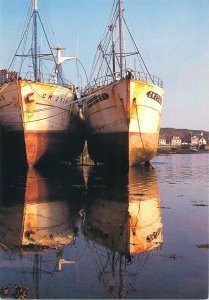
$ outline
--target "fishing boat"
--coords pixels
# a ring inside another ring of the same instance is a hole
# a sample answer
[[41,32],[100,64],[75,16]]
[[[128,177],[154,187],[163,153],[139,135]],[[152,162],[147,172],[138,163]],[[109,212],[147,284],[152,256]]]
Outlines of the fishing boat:
[[[83,98],[84,112],[87,129],[87,139],[89,156],[95,163],[99,162],[109,164],[119,164],[131,166],[143,163],[148,163],[155,155],[157,151],[159,135],[162,104],[164,96],[163,83],[158,77],[151,75],[142,57],[124,18],[121,0],[114,1],[107,28],[97,49],[92,69],[88,83],[84,91]],[[127,33],[126,51],[125,49],[124,40],[125,29]],[[133,43],[133,50],[127,48]]]
[[[103,282],[110,293],[109,298],[131,298],[138,299],[137,289],[140,285],[142,272],[148,259],[161,250],[163,243],[163,226],[161,214],[160,196],[157,179],[157,175],[154,169],[141,167],[137,168],[130,168],[127,176],[120,175],[116,182],[113,178],[99,177],[104,166],[97,166],[98,171],[93,169],[89,171],[87,192],[86,197],[86,207],[83,211],[83,219],[81,227],[88,247],[93,259],[98,274],[99,282]],[[111,187],[106,189],[100,187],[105,185]],[[137,288],[132,290],[134,283]],[[153,262],[148,262],[151,267]],[[118,183],[122,182],[122,187]]]
[[[2,155],[5,155],[6,161],[11,162],[13,161],[30,166],[34,166],[43,158],[49,157],[64,160],[73,160],[82,153],[85,139],[84,132],[84,122],[82,113],[79,107],[76,103],[76,88],[72,83],[66,80],[62,71],[62,62],[75,58],[73,57],[60,55],[63,48],[57,46],[53,49],[50,45],[38,11],[37,0],[30,1],[30,12],[23,31],[19,45],[8,69],[0,71],[1,78],[0,83],[0,116]],[[51,75],[45,75],[44,70],[49,70],[49,67],[53,69]],[[14,71],[15,65],[18,59],[19,65],[18,71]],[[32,45],[28,32],[32,31]],[[39,29],[41,33],[39,38],[38,34]]]
[[[45,173],[42,174],[33,168],[29,168],[25,174],[21,173],[21,177],[14,176],[9,178],[3,178],[1,191],[0,216],[1,221],[0,238],[0,244],[6,247],[12,247],[16,249],[22,250],[35,247],[56,248],[56,247],[66,245],[72,242],[75,236],[74,228],[75,229],[79,220],[79,211],[82,207],[82,190],[73,186],[83,185],[83,178],[78,169],[72,172],[70,169],[61,168],[57,170],[61,174],[55,178]],[[62,181],[62,186],[59,185]]]
[[[112,188],[109,193],[100,188],[103,183],[98,184],[97,180],[99,172],[89,174],[87,194],[86,200],[87,204],[84,215],[83,228],[84,234],[87,239],[93,240],[97,243],[119,252],[124,255],[134,255],[151,250],[163,244],[163,227],[161,218],[160,197],[156,172],[152,169],[139,170],[135,168],[131,168],[127,175],[127,191],[116,184],[112,183]],[[125,178],[123,178],[123,187],[125,182]],[[136,191],[136,186],[138,187]]]
[[[78,231],[78,227],[80,223],[79,211],[82,207],[82,191],[76,187],[84,181],[81,173],[72,172],[68,169],[62,172],[58,172],[58,176],[49,177],[36,171],[34,168],[29,168],[24,176],[17,179],[16,174],[8,179],[8,177],[3,181],[0,202],[0,219],[1,223],[0,230],[1,276],[1,280],[0,295],[10,299],[17,298],[44,299],[47,293],[54,292],[52,287],[48,290],[50,284],[56,286],[58,278],[60,278],[60,272],[68,266],[77,263],[76,259],[77,251],[70,255],[77,240]],[[52,295],[46,298],[53,298]]]

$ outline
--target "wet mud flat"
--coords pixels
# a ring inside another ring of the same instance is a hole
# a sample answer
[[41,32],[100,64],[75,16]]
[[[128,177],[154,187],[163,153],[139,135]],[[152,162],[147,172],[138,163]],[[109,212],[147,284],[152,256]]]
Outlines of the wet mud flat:
[[30,170],[21,175],[13,172],[9,177],[7,173],[1,178],[0,225],[0,287],[1,299],[55,299],[116,299],[120,298],[135,299],[202,299],[208,297],[208,204],[209,179],[208,174],[208,153],[200,155],[174,155],[156,156],[152,161],[153,168],[140,167],[122,171],[91,165],[66,166],[53,170]]

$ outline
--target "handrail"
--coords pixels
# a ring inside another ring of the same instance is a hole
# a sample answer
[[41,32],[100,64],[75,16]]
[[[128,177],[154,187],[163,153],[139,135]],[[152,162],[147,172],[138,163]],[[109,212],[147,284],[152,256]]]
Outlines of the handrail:
[[[34,74],[34,72],[33,72],[27,71],[29,72],[22,73],[20,76],[17,72],[16,75],[14,78],[10,78],[8,79],[5,77],[1,84],[10,82],[18,79],[27,80],[35,81]],[[52,84],[56,84],[54,78],[54,76],[50,74],[47,74],[41,73],[40,80],[38,81]],[[62,86],[70,88],[75,86],[71,83],[71,82],[65,79],[64,82],[64,84]]]
[[[161,79],[156,76],[148,74],[148,73],[126,70],[123,75],[122,79],[128,78],[129,79],[133,79],[142,81],[156,85],[162,88],[163,88],[163,83]],[[106,74],[106,76],[100,77],[92,81],[85,87],[84,92],[85,94],[93,89],[98,88],[102,86],[107,85],[114,82],[115,81],[117,81],[121,79],[120,73],[118,72],[117,72],[112,75],[113,74]],[[114,74],[114,78],[113,76]]]

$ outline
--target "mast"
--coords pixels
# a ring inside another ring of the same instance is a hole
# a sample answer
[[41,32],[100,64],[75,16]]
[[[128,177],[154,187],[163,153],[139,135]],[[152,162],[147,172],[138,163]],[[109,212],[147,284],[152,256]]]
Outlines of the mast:
[[114,24],[111,24],[109,27],[110,33],[111,31],[112,41],[112,62],[113,74],[115,77],[115,70],[116,72],[115,63],[115,48],[114,33]]
[[38,57],[37,40],[37,15],[38,11],[37,6],[37,0],[33,0],[33,19],[34,35],[34,59],[33,57],[34,65],[34,78],[36,82],[39,78],[38,77]]
[[124,52],[123,45],[123,37],[122,20],[123,19],[122,12],[122,0],[118,0],[118,7],[119,23],[119,51],[120,57],[119,55],[120,61],[120,76],[122,79],[123,69],[123,50]]

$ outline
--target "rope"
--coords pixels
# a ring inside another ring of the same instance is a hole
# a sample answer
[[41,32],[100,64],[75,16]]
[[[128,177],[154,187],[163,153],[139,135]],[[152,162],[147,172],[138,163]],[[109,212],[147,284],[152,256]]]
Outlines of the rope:
[[137,120],[139,131],[141,142],[143,149],[145,155],[147,159],[148,162],[149,160],[149,159],[146,152],[143,141],[142,136],[142,132],[141,131],[139,119],[137,105],[135,101],[136,112],[137,116]]
[[143,59],[141,54],[140,53],[136,44],[130,31],[124,18],[123,19],[124,23],[126,27],[131,38],[136,50],[137,50],[137,51],[144,66],[153,84],[154,84],[154,82],[145,63]]

